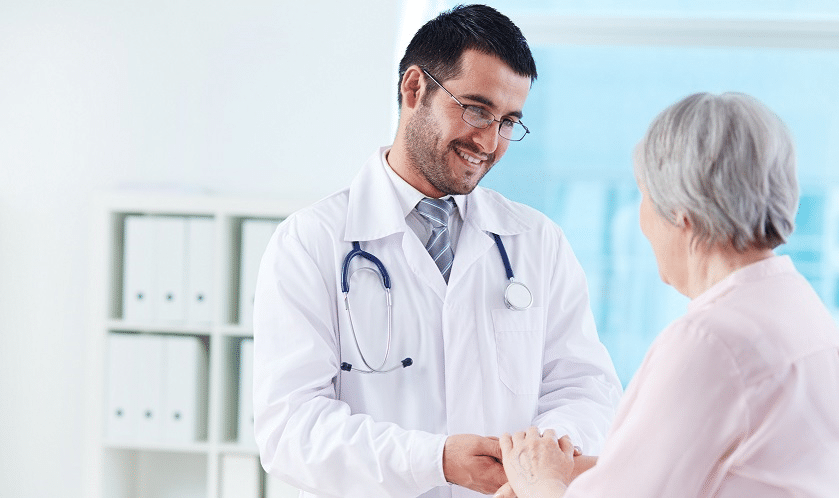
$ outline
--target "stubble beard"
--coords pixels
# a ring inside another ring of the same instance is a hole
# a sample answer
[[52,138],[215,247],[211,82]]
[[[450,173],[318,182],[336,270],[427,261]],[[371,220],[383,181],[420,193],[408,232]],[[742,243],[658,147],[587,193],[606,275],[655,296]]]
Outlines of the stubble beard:
[[[462,180],[453,176],[448,166],[447,157],[451,154],[457,155],[457,148],[478,154],[473,145],[460,141],[454,140],[444,147],[440,145],[441,139],[439,134],[435,131],[438,127],[431,115],[429,106],[423,104],[411,118],[406,129],[406,146],[407,154],[414,172],[424,178],[437,190],[446,195],[464,195],[471,192],[490,168],[483,171],[467,172]],[[494,165],[495,159],[494,153],[488,159],[490,165]]]

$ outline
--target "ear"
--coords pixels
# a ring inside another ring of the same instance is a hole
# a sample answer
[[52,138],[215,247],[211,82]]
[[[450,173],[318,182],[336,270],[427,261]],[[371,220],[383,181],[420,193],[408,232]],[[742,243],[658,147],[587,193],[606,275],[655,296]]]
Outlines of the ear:
[[422,71],[417,65],[413,65],[408,68],[403,76],[400,86],[400,91],[402,95],[402,106],[408,108],[412,109],[416,107],[420,101],[425,89],[426,80]]
[[689,230],[692,228],[690,220],[686,213],[683,211],[677,211],[675,214],[675,218],[676,226],[684,229]]

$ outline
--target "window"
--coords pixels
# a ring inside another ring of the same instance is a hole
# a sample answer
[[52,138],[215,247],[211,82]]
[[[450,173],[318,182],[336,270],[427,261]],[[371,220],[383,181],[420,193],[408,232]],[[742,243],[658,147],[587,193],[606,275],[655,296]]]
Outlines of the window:
[[[481,184],[543,211],[563,228],[587,274],[591,300],[601,338],[610,351],[623,384],[629,382],[653,339],[669,322],[683,314],[688,300],[660,281],[654,257],[638,226],[638,196],[630,155],[652,119],[668,105],[696,91],[743,91],[763,101],[784,120],[796,139],[801,197],[796,230],[790,241],[776,252],[789,255],[832,311],[839,317],[839,91],[839,5],[829,1],[757,0],[737,2],[736,9],[726,0],[685,1],[659,0],[565,2],[547,1],[505,1],[487,2],[511,17],[528,37],[540,73],[525,107],[523,120],[532,131],[524,141],[512,145],[502,162],[488,174]],[[415,27],[454,2],[425,2],[425,18],[405,25]]]

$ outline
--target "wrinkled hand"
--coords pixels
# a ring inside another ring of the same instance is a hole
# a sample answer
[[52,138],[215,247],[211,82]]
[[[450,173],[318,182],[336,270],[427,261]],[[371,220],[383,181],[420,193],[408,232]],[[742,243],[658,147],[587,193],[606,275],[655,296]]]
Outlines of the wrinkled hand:
[[[503,457],[503,464],[512,490],[519,498],[537,498],[562,496],[571,479],[574,468],[574,449],[569,436],[563,436],[557,444],[555,432],[549,429],[541,436],[536,427],[531,427],[525,432],[519,432],[513,435],[506,434],[499,439]],[[504,498],[512,497],[506,489],[501,489],[500,492],[505,493]]]
[[501,463],[501,451],[498,439],[470,434],[450,435],[446,440],[443,455],[443,471],[447,481],[484,494],[492,494],[508,481]]

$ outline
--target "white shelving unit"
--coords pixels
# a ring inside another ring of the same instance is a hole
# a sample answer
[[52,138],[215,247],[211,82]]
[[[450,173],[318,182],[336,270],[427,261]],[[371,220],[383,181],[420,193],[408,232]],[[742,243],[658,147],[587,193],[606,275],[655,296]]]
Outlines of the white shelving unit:
[[[253,336],[251,328],[240,319],[240,274],[243,222],[254,219],[278,222],[303,205],[270,200],[194,195],[120,193],[101,197],[95,204],[95,231],[91,248],[92,309],[88,351],[89,411],[87,461],[90,468],[85,496],[99,498],[276,498],[297,495],[279,483],[272,483],[267,491],[266,477],[259,467],[256,447],[238,436],[239,388],[239,354],[242,341]],[[206,437],[190,443],[120,442],[110,439],[106,430],[108,335],[125,333],[153,335],[182,335],[198,337],[207,349],[206,396]],[[213,263],[205,270],[212,273],[213,290],[210,324],[200,324],[129,321],[123,319],[123,271],[125,248],[125,219],[135,215],[211,218],[214,230]],[[224,496],[224,489],[231,489],[230,483],[222,482],[231,478],[239,480],[237,488],[250,490],[233,496]],[[225,460],[231,462],[229,469],[238,468],[239,476],[224,467]]]

